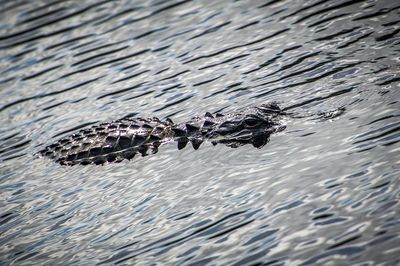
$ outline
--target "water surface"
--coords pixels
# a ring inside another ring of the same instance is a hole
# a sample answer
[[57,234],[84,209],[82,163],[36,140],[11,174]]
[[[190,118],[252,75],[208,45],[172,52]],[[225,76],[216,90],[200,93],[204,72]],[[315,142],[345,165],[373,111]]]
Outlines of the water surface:
[[[395,1],[264,1],[78,1],[2,1],[0,32],[0,190],[0,260],[2,265],[61,264],[79,265],[92,264],[244,265],[259,263],[266,265],[349,264],[354,265],[399,264],[400,231],[399,216],[400,129],[399,114],[400,5]],[[281,107],[299,114],[299,118],[285,118],[286,130],[272,136],[270,143],[261,149],[245,146],[236,149],[204,143],[197,152],[190,147],[177,151],[176,143],[162,146],[157,154],[120,163],[101,166],[64,167],[34,155],[41,148],[85,126],[126,117],[169,117],[179,123],[206,112],[227,112],[276,100]],[[340,109],[346,110],[339,115],[317,119],[312,114],[333,112]]]

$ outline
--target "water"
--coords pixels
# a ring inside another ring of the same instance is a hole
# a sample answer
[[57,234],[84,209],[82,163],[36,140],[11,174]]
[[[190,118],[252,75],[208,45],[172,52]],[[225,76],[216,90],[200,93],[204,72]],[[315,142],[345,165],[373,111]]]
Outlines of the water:
[[[399,24],[400,4],[394,1],[263,1],[64,1],[2,1],[0,35],[0,175],[0,260],[2,265],[61,264],[96,264],[241,265],[260,263],[264,265],[350,264],[354,265],[399,264],[400,231],[399,184],[399,113]],[[168,117],[180,123],[206,112],[228,111],[272,101],[297,114],[300,118],[285,118],[286,130],[272,136],[270,143],[261,149],[245,146],[235,149],[219,145],[204,144],[196,151],[188,147],[178,152],[176,143],[162,146],[155,155],[103,166],[64,167],[34,155],[38,150],[84,126],[125,117]],[[345,113],[331,119],[314,119],[306,115],[337,110],[344,107]]]

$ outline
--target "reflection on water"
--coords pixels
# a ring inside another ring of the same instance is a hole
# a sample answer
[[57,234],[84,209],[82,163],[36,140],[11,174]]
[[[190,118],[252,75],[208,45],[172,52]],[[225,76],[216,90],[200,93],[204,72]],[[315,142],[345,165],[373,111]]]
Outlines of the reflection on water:
[[[0,217],[0,261],[4,264],[148,264],[155,261],[164,264],[244,264],[302,265],[331,262],[336,265],[363,263],[369,265],[385,262],[389,265],[399,264],[399,139],[399,4],[395,1],[264,1],[99,1],[51,1],[38,3],[10,1],[1,4],[0,52],[0,190],[1,194]],[[270,144],[261,149],[244,146],[237,149],[206,144],[196,151],[188,147],[179,152],[172,145],[161,146],[162,151],[152,156],[102,166],[66,167],[33,156],[41,148],[84,127],[125,117],[169,117],[175,121],[185,121],[196,114],[228,112],[273,101],[295,115],[285,118],[286,130],[271,136]]]

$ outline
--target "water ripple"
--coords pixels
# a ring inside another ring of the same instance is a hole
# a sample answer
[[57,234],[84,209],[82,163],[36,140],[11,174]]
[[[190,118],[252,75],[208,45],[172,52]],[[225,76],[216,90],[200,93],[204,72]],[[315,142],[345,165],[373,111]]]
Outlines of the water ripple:
[[[26,1],[3,1],[1,10],[0,39],[0,190],[1,194],[0,215],[0,261],[4,264],[109,264],[226,265],[306,265],[312,264],[397,265],[400,242],[398,214],[400,189],[399,104],[399,3],[390,0],[296,1],[263,0],[251,1],[99,1],[85,0],[80,2],[55,0],[33,5]],[[102,166],[64,167],[34,155],[40,150],[57,139],[94,124],[126,117],[166,117],[183,122],[196,115],[231,111],[275,101],[289,114],[281,116],[287,130],[272,135],[267,147],[260,149],[244,146],[236,149],[204,143],[197,151],[187,147],[178,152],[175,144],[162,146],[158,154]]]

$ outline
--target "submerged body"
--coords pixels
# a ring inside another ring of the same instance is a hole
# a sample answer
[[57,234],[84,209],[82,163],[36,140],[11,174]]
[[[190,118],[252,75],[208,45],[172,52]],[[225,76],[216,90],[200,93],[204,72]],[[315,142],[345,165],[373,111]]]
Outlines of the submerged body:
[[103,164],[107,162],[119,162],[125,159],[131,160],[137,153],[145,156],[149,153],[157,153],[159,145],[174,141],[178,143],[178,149],[184,148],[189,141],[193,145],[194,149],[198,149],[202,142],[208,140],[215,145],[221,143],[233,148],[250,143],[255,147],[260,148],[268,142],[271,134],[281,131],[285,128],[281,120],[282,110],[274,103],[254,107],[246,108],[234,113],[225,115],[221,114],[214,116],[209,113],[202,117],[195,117],[186,123],[174,124],[169,118],[162,122],[157,118],[141,119],[143,118],[123,119],[108,123],[104,123],[87,128],[60,140],[40,151],[40,155],[48,157],[63,165],[90,164]]

